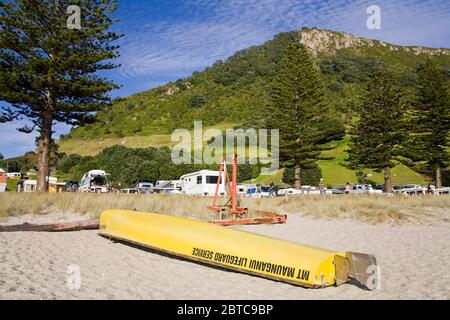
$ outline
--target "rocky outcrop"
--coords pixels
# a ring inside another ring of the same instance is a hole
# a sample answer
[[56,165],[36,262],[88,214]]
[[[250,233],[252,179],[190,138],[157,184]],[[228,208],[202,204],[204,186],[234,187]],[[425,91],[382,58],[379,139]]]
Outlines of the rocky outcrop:
[[445,48],[437,49],[417,46],[411,47],[406,47],[393,45],[382,41],[366,39],[364,38],[355,36],[347,33],[316,29],[302,29],[300,32],[301,42],[314,54],[323,53],[332,54],[341,49],[351,48],[356,50],[368,47],[381,46],[387,48],[391,51],[400,51],[409,52],[418,55],[426,55],[435,56],[450,55],[450,49],[443,49]]

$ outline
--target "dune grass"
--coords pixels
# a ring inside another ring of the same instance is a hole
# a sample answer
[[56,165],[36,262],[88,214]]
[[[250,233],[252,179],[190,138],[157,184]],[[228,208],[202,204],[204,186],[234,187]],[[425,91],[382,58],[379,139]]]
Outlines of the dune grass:
[[404,196],[400,195],[393,197],[389,197],[382,195],[337,195],[324,197],[318,196],[299,196],[284,198],[277,198],[258,200],[254,200],[261,209],[268,209],[279,208],[283,211],[289,213],[299,213],[305,216],[320,219],[350,219],[372,224],[385,223],[393,223],[397,224],[408,223],[424,223],[428,224],[433,223],[450,222],[450,196]]
[[[281,213],[298,214],[318,219],[351,219],[373,224],[382,223],[433,223],[450,222],[450,196],[413,196],[409,197],[401,196],[391,197],[371,195],[359,196],[296,196],[265,199],[240,199],[240,205],[247,207],[251,210],[267,210]],[[27,214],[46,214],[49,210],[63,213],[71,213],[88,214],[92,217],[98,217],[103,210],[110,209],[123,209],[145,211],[201,219],[210,219],[214,217],[205,207],[211,203],[212,199],[205,197],[193,197],[181,195],[124,195],[108,194],[104,195],[77,193],[47,194],[26,193],[5,193],[0,195],[0,219]]]

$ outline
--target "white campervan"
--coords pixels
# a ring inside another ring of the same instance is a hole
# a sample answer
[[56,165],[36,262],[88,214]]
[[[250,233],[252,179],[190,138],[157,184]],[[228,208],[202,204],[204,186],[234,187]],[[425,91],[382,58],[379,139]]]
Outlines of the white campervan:
[[[184,175],[180,178],[182,190],[184,194],[189,195],[199,195],[214,196],[215,191],[219,176],[219,171],[205,170],[201,171]],[[224,194],[226,189],[225,179],[225,175],[223,172],[221,180],[221,183],[219,187],[219,194]]]
[[100,193],[107,193],[111,191],[111,185],[108,178],[109,174],[102,170],[91,170],[84,175],[80,183],[79,191],[83,192]]

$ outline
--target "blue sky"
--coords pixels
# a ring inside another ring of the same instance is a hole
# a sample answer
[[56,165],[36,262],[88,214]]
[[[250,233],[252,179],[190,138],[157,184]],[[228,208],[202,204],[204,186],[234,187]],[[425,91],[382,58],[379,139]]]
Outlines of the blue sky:
[[[299,29],[304,26],[315,27],[348,32],[357,35],[403,45],[418,45],[450,48],[450,1],[432,0],[427,1],[411,0],[356,1],[344,0],[220,0],[119,0],[119,8],[115,15],[121,21],[113,28],[126,36],[119,41],[122,55],[118,62],[122,64],[121,68],[108,72],[108,77],[123,85],[121,89],[113,92],[113,96],[123,96],[142,91],[189,75],[194,71],[199,71],[212,64],[217,60],[226,58],[238,50],[265,42],[280,32]],[[0,152],[8,157],[20,155],[27,151],[34,149],[34,136],[22,134],[16,131],[17,123],[0,124]],[[374,4],[381,8],[382,30],[368,30],[366,24],[368,16],[366,12],[367,7]],[[68,131],[67,126],[57,124],[55,137]]]

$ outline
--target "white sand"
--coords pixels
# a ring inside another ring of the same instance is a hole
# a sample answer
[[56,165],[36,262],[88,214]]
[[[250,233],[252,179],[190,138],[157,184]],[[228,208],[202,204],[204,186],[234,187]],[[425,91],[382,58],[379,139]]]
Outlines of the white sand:
[[[349,284],[323,289],[307,289],[243,274],[216,269],[189,262],[163,256],[123,244],[110,241],[97,235],[96,231],[89,231],[62,233],[0,233],[0,299],[408,299],[450,299],[450,225],[434,226],[406,225],[400,226],[378,225],[373,226],[352,221],[335,220],[329,221],[309,219],[290,214],[288,223],[284,225],[245,226],[244,229],[298,242],[332,249],[370,253],[376,255],[381,271],[381,289],[370,292]],[[72,265],[78,266],[81,273],[81,285],[79,289],[69,289],[66,283],[69,275],[68,268]],[[39,222],[76,220],[77,215],[39,217]],[[31,221],[29,216],[6,221],[14,223]]]

